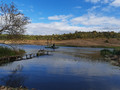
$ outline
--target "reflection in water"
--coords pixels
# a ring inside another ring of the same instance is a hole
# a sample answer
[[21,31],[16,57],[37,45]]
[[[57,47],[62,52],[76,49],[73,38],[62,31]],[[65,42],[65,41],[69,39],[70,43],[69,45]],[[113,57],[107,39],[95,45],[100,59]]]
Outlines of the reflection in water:
[[[87,48],[65,47],[59,47],[61,48],[57,49],[56,50],[52,55],[42,56],[30,59],[30,60],[17,61],[10,63],[12,64],[8,64],[1,66],[0,67],[0,78],[3,77],[0,82],[1,85],[3,85],[18,87],[22,85],[23,87],[24,85],[27,86],[29,88],[35,88],[38,90],[119,90],[120,88],[120,72],[119,67],[117,67],[113,66],[106,62],[102,61],[99,60],[99,57],[96,57],[98,55],[93,55],[95,53],[101,50],[100,48]],[[33,51],[37,51],[44,46],[30,45],[24,45],[25,50],[29,53],[32,53]],[[29,75],[29,79],[25,77]],[[88,57],[93,57],[92,56],[97,58],[90,58]],[[15,69],[11,69],[14,67],[16,67]],[[10,73],[8,72],[11,71]],[[2,80],[2,84],[1,83]]]
[[1,78],[0,81],[1,79],[1,81],[5,86],[16,87],[24,86],[24,84],[26,77],[22,75],[21,76],[22,69],[23,71],[23,66],[22,65],[18,65],[15,69],[13,69],[9,75]]
[[[105,58],[106,57],[102,57],[105,55],[102,55],[106,53],[108,54],[112,53],[109,51],[114,51],[112,49],[108,49],[107,48],[107,52],[103,50],[106,50],[106,49],[102,49],[103,52],[101,56],[101,50],[94,50],[96,49],[90,50],[89,48],[87,49],[74,49],[70,51],[72,52],[70,52],[67,50],[59,51],[59,53],[63,53],[74,57],[76,58],[72,60],[77,61],[79,61],[81,58],[86,60],[83,61],[87,60],[85,61],[90,62],[94,62],[92,63],[97,62],[99,63],[100,62],[106,63],[104,62],[109,62],[109,64],[117,66],[120,66],[118,58],[120,56],[112,55],[112,58],[111,55],[107,55],[109,56]],[[80,59],[75,59],[78,58]]]
[[[81,58],[83,59],[83,58],[86,59],[87,61],[96,62],[97,61],[97,62],[104,62],[104,60],[103,57],[100,55],[100,51],[99,50],[89,50],[89,49],[73,49],[73,50],[71,49],[71,52],[69,52],[69,50],[63,50],[63,51],[56,51],[62,54],[66,54],[66,55],[69,55],[75,57],[75,59],[73,59],[74,61],[79,61]],[[77,59],[76,58],[77,58]]]

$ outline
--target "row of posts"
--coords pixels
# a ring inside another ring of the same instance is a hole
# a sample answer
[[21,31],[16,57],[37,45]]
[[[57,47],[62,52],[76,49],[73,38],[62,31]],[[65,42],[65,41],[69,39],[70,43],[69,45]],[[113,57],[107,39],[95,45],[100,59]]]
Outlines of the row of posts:
[[26,59],[30,59],[34,57],[39,57],[37,56],[45,55],[49,55],[49,51],[47,51],[46,54],[44,53],[46,52],[41,52],[30,54],[26,54],[25,57],[26,55]]
[[45,51],[41,51],[43,52],[32,53],[34,54],[26,54],[24,59],[23,56],[18,56],[20,55],[17,56],[5,57],[0,58],[0,61],[7,61],[5,60],[10,61],[21,60],[26,59],[30,59],[34,57],[37,57],[43,55],[49,55],[49,51],[46,51],[46,54]]

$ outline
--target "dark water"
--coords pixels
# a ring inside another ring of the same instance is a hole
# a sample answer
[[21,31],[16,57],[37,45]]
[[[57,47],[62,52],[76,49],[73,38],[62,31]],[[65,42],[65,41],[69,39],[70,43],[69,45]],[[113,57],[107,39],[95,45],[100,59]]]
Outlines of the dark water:
[[[53,55],[43,56],[37,57],[29,60],[17,61],[7,64],[0,66],[0,84],[3,85],[11,86],[15,87],[22,86],[20,85],[30,88],[35,88],[38,90],[120,90],[120,68],[116,66],[112,66],[112,65],[106,62],[99,60],[85,57],[84,54],[89,53],[93,53],[93,52],[101,50],[100,48],[86,48],[66,47],[60,47],[59,49],[54,52],[50,53]],[[19,46],[24,49],[29,53],[33,52],[37,52],[38,49],[43,48],[44,48],[44,46],[30,45],[22,45],[24,46]]]

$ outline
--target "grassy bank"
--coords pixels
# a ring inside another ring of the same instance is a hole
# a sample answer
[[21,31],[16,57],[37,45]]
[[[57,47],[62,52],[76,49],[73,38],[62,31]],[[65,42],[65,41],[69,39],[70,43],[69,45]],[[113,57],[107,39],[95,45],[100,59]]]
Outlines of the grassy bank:
[[[9,59],[11,58],[7,59],[7,57],[9,57],[18,55],[22,55],[26,52],[24,50],[18,49],[15,50],[11,48],[0,46],[0,65],[14,61],[16,58],[13,58]],[[6,59],[5,60],[5,58],[6,58]]]
[[99,32],[95,31],[91,32],[81,32],[75,31],[77,32],[65,34],[61,34],[45,35],[21,35],[19,39],[16,38],[16,37],[8,35],[2,34],[0,36],[0,43],[4,43],[8,44],[12,43],[19,44],[26,44],[43,45],[47,45],[47,39],[50,42],[51,41],[57,45],[64,46],[85,47],[102,47],[107,48],[107,47],[109,48],[120,47],[120,33],[114,32],[113,31],[109,32]]
[[105,60],[116,66],[120,66],[120,49],[116,48],[118,49],[108,50],[110,49],[105,49],[101,50],[100,54],[104,57]]
[[25,53],[25,51],[20,49],[18,50],[13,50],[12,48],[4,47],[0,46],[0,57],[4,57],[7,56],[5,57],[10,56],[20,55],[24,53]]
[[[103,38],[96,39],[98,38],[95,39],[78,39],[64,40],[53,40],[52,43],[56,43],[54,44],[61,46],[65,46],[80,47],[95,47],[110,48],[117,48],[115,47],[120,48],[120,40],[115,38],[109,38],[111,39]],[[15,42],[14,43],[17,44],[24,44],[39,45],[47,45],[47,40],[19,40]],[[13,43],[13,42],[12,43],[9,39],[8,41],[0,40],[0,43],[10,44]]]

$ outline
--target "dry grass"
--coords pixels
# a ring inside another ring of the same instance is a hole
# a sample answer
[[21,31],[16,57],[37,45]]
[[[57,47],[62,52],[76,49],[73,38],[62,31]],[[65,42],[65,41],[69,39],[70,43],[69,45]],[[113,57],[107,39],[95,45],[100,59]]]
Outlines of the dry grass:
[[[108,39],[102,38],[100,39],[80,39],[68,40],[64,40],[58,41],[60,40],[56,41],[54,39],[53,43],[57,44],[55,45],[71,46],[79,46],[94,47],[120,47],[120,40],[118,39],[113,38],[115,39]],[[0,43],[11,44],[9,43],[23,44],[27,44],[42,45],[47,45],[47,41],[45,40],[28,40],[18,41],[12,42],[14,41],[10,42],[12,41],[5,41],[5,42],[1,40],[0,39]],[[108,40],[108,43],[104,42],[107,40]]]

